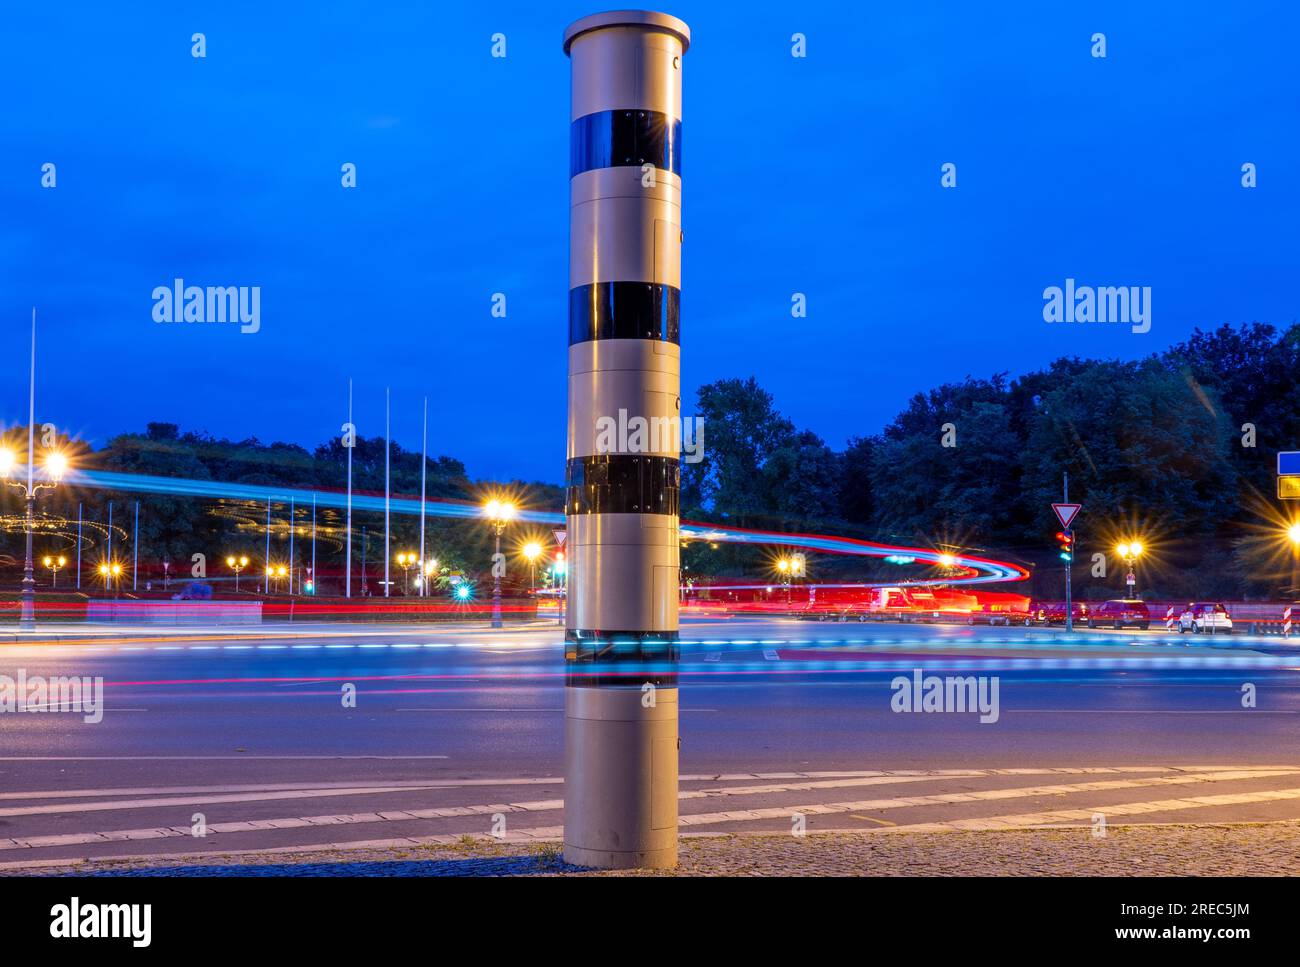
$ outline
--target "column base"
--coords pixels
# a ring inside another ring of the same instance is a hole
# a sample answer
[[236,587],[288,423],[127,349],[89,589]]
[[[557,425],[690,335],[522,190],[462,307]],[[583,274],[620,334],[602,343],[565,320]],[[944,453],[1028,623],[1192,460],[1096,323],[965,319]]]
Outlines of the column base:
[[566,842],[564,846],[564,858],[567,863],[578,866],[597,869],[671,869],[676,867],[678,860],[678,852],[676,844],[664,849],[630,852],[586,849]]
[[566,687],[565,783],[564,798],[564,856],[569,863],[598,869],[668,869],[676,865],[678,834],[678,699],[676,687]]

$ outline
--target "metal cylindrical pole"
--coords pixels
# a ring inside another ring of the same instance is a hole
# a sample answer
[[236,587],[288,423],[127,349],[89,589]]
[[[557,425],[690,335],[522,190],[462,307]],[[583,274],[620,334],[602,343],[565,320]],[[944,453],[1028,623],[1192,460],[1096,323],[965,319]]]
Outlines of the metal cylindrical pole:
[[502,628],[501,603],[501,577],[498,565],[500,558],[500,553],[502,526],[501,522],[494,522],[495,544],[493,559],[493,599],[491,628]]
[[421,571],[420,584],[420,596],[425,596],[427,592],[427,571],[425,562],[426,548],[426,487],[427,453],[428,401],[425,396],[423,406],[422,453],[421,462],[421,491],[420,510],[419,565]]
[[33,540],[35,493],[29,489],[26,502],[26,527],[24,576],[22,582],[20,620],[20,630],[33,630],[35,619],[34,609],[35,595],[35,586],[33,552]]
[[108,569],[106,588],[111,591],[112,587],[113,549],[113,501],[109,501],[107,518],[108,526],[107,541]]
[[[691,39],[686,23],[663,13],[626,10],[589,16],[569,25],[563,41],[572,66],[568,432],[566,510],[571,585],[567,601],[564,853],[575,864],[604,868],[671,867],[677,862],[678,735],[677,692],[679,551],[680,364],[679,335],[681,214],[682,59]],[[625,432],[637,419],[650,433]]]
[[268,496],[267,505],[267,509],[265,543],[265,572],[263,593],[268,596],[270,592],[271,565],[270,552],[271,526],[271,502]]
[[291,496],[289,508],[289,555],[288,578],[288,590],[290,595],[294,595],[295,546],[295,527],[296,523],[295,504],[295,499]]
[[384,555],[384,596],[389,598],[391,585],[390,574],[390,523],[391,489],[390,459],[391,455],[391,395],[390,390],[386,389],[386,422],[385,445]]
[[[347,498],[345,533],[346,546],[345,555],[345,597],[350,598],[351,594],[352,517],[352,446],[347,446]],[[352,381],[349,379],[348,410],[348,434],[354,434],[354,428],[352,424]],[[348,443],[355,443],[355,439],[349,439]]]

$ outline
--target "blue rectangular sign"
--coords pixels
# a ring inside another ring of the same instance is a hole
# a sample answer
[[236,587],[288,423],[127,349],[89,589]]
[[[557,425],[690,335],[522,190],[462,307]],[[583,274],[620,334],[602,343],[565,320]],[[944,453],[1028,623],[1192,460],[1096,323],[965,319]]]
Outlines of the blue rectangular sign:
[[1277,471],[1278,475],[1295,475],[1300,474],[1300,451],[1285,451],[1277,453]]

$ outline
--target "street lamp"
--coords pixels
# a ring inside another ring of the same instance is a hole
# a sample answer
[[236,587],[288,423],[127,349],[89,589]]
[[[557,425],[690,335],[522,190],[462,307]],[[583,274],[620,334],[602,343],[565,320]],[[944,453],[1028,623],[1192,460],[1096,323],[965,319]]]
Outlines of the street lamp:
[[530,565],[530,586],[536,590],[535,569],[535,562],[542,552],[541,544],[535,542],[529,542],[524,547],[522,551],[523,555]]
[[99,573],[104,578],[106,590],[111,590],[113,586],[113,579],[120,576],[122,569],[121,564],[115,563],[102,563],[99,567]]
[[502,628],[501,609],[501,581],[504,571],[504,560],[500,552],[501,538],[505,525],[515,516],[515,509],[512,503],[491,498],[484,506],[484,514],[493,526],[495,537],[495,548],[493,556],[493,606],[491,628]]
[[241,556],[237,558],[233,555],[227,557],[226,561],[227,567],[234,571],[235,577],[235,592],[239,593],[239,576],[241,571],[249,565],[249,558],[246,556]]
[[1136,598],[1135,585],[1135,568],[1137,560],[1144,553],[1144,547],[1139,541],[1122,542],[1116,546],[1117,555],[1124,561],[1127,569],[1126,581],[1130,598]]
[[782,577],[786,592],[786,602],[788,610],[791,603],[791,576],[793,569],[793,563],[790,559],[782,557],[778,560],[776,566]]
[[417,578],[417,585],[420,589],[423,596],[429,594],[431,587],[431,583],[435,578],[439,562],[435,559],[431,559],[423,564],[421,568],[421,573]]
[[404,569],[404,580],[405,594],[409,597],[410,585],[410,570],[418,564],[418,556],[414,553],[409,553],[401,552],[396,557],[396,561],[400,567]]
[[283,565],[268,566],[266,572],[268,587],[274,589],[273,583],[275,580],[285,578],[288,573],[287,567]]
[[56,450],[46,456],[44,465],[46,482],[39,482],[35,479],[33,426],[29,431],[29,441],[26,483],[10,479],[17,462],[16,455],[7,448],[0,448],[0,478],[24,495],[26,502],[26,543],[24,572],[21,595],[20,630],[34,630],[35,612],[35,583],[33,557],[33,540],[36,494],[43,489],[52,489],[60,482],[68,467],[68,460]]
[[52,572],[52,588],[57,588],[57,571],[66,565],[66,558],[62,556],[55,557],[47,556],[43,560],[44,566]]

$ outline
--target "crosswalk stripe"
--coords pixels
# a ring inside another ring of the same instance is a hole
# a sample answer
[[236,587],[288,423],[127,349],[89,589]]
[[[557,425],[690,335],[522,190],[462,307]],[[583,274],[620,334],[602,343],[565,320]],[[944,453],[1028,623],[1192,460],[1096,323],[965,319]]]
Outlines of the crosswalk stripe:
[[[1259,779],[1300,774],[1300,769],[1225,769],[1160,776],[935,794],[884,799],[782,806],[680,815],[680,826],[698,826],[747,820],[785,818],[797,813],[816,815],[989,801],[1037,796],[1050,796],[1163,786]],[[563,808],[563,799],[465,805],[217,823],[207,826],[208,833],[229,833],[313,826],[331,826],[516,813],[557,811]],[[243,801],[405,791],[412,787],[376,787],[338,790],[298,790],[259,795],[189,799],[136,800],[125,804],[103,802],[31,807],[26,811],[59,812],[130,808],[134,806]],[[159,839],[193,835],[190,827],[178,826],[0,839],[0,850],[78,845],[129,840]],[[837,782],[785,783],[779,785],[683,791],[678,795],[685,800],[794,791],[938,778],[933,776],[857,777]],[[551,835],[556,826],[516,831],[525,836]],[[1,810],[0,814],[23,814],[23,809]],[[973,773],[958,773],[957,778],[974,778]]]
[[967,831],[1037,827],[1080,821],[1088,822],[1099,813],[1106,818],[1147,813],[1182,811],[1199,808],[1300,799],[1300,787],[1250,793],[1203,796],[1099,806],[1091,808],[1017,814],[971,819],[894,826],[887,830],[874,830],[870,832],[924,832],[958,830]]

